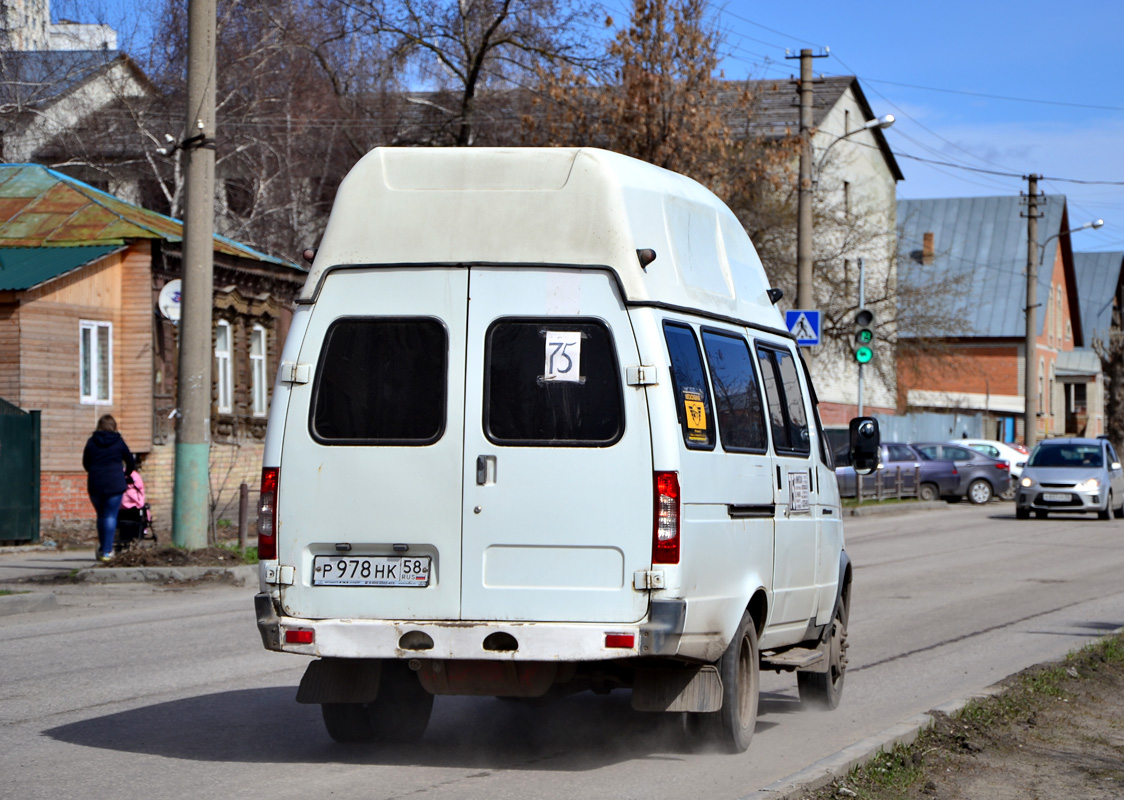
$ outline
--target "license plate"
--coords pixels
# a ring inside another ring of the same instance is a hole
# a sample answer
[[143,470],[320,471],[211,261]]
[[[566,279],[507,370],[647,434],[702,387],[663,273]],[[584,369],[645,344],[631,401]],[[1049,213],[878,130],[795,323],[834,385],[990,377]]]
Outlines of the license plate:
[[429,585],[431,561],[430,556],[421,556],[355,557],[315,556],[313,566],[312,584],[320,586],[424,587]]
[[1071,500],[1071,496],[1067,493],[1043,493],[1042,498],[1044,502],[1068,502]]

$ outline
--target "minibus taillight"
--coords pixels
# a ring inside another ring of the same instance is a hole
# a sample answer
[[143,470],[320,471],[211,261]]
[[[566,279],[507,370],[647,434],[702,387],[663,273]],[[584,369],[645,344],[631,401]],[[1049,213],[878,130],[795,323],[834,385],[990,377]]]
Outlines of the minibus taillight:
[[654,564],[678,564],[680,559],[680,490],[677,473],[673,472],[656,472],[655,477],[655,516],[653,538],[653,551],[652,560]]
[[258,530],[258,559],[269,560],[277,559],[276,519],[277,489],[279,473],[279,468],[267,468],[262,469],[261,487],[259,501],[257,526]]

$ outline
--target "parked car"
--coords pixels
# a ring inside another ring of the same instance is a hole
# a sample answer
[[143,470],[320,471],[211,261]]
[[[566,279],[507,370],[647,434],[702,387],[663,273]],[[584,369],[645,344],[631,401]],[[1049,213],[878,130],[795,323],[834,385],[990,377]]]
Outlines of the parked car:
[[[931,501],[943,496],[956,494],[959,490],[960,481],[956,465],[952,461],[930,459],[907,443],[889,442],[880,445],[880,462],[874,475],[866,477],[867,481],[881,480],[885,491],[893,491],[900,470],[904,491],[913,493],[918,468],[920,468],[920,486],[917,490],[918,500]],[[835,453],[837,483],[842,497],[856,497],[856,479],[847,450],[843,448]]]
[[1028,519],[1032,510],[1040,520],[1050,512],[1089,513],[1096,512],[1101,519],[1110,519],[1110,512],[1118,518],[1124,518],[1124,470],[1111,443],[1104,439],[1060,438],[1042,441],[1035,447],[1022,473],[1016,498],[1016,515],[1018,519]]
[[950,443],[966,446],[997,459],[1006,459],[1010,465],[1010,473],[1013,485],[1017,485],[1018,480],[1029,456],[1029,450],[1020,443],[1008,443],[995,440],[979,439],[961,439]]
[[960,483],[955,493],[945,498],[956,501],[966,496],[972,504],[987,504],[993,497],[1007,494],[1011,487],[1010,466],[1008,461],[994,458],[971,448],[959,444],[939,443],[913,443],[914,447],[929,458],[951,460],[956,464],[960,479]]

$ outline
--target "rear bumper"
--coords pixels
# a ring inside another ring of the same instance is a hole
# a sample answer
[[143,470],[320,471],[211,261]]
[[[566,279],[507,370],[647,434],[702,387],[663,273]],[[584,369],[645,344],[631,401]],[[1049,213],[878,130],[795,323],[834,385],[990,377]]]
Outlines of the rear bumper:
[[[595,623],[336,619],[310,620],[279,615],[268,593],[255,595],[258,628],[266,649],[312,656],[340,658],[459,659],[510,661],[599,661],[638,656],[669,656],[677,653],[685,619],[686,605],[682,600],[652,601],[648,621],[633,624]],[[632,634],[632,647],[606,647],[606,634]],[[296,644],[286,641],[288,631],[311,631],[312,643]]]

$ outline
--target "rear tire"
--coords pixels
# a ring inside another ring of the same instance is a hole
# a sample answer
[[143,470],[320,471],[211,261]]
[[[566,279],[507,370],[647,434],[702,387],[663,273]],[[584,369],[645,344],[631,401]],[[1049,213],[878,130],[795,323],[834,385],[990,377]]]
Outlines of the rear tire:
[[392,743],[412,743],[422,739],[431,716],[434,696],[423,688],[417,677],[404,660],[384,660],[381,667],[381,674],[378,697],[367,705],[368,720],[376,741]]
[[1122,500],[1120,508],[1113,509],[1114,516],[1118,519],[1124,518],[1124,500]]
[[923,483],[918,490],[918,497],[919,501],[926,502],[935,501],[939,495],[939,490],[936,485],[929,483]]
[[974,481],[968,486],[967,496],[970,502],[975,505],[982,505],[987,503],[992,499],[993,493],[991,485],[985,480],[981,478]]
[[369,703],[321,703],[321,711],[328,734],[335,741],[345,743],[383,742],[388,743],[414,743],[424,735],[432,711],[433,695],[427,692],[404,661],[386,660],[382,663],[378,694],[375,700]]
[[759,658],[756,630],[752,619],[747,611],[743,615],[734,637],[726,651],[716,664],[723,684],[723,704],[719,712],[686,714],[688,733],[696,737],[700,742],[717,746],[726,752],[734,754],[743,752],[748,748],[756,723],[760,689]]
[[836,608],[831,625],[832,629],[827,645],[826,657],[828,662],[828,670],[824,672],[797,672],[798,691],[801,701],[807,706],[827,710],[833,710],[838,706],[843,691],[847,660],[847,646],[846,613],[842,605]]
[[322,716],[329,736],[336,742],[345,743],[358,743],[375,741],[375,734],[370,725],[366,703],[323,703],[321,707]]

